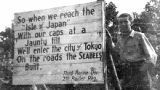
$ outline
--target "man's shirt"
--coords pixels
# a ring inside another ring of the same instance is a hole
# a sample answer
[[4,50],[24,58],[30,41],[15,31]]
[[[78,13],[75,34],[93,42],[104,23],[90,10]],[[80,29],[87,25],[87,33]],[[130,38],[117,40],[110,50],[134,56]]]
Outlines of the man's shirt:
[[120,56],[121,60],[125,60],[124,61],[126,60],[130,62],[132,62],[146,60],[146,62],[153,62],[151,63],[156,64],[157,56],[157,55],[155,51],[145,35],[143,33],[132,30],[130,34],[127,38],[123,38],[119,37],[118,39],[119,39],[117,44],[116,47],[118,49]]

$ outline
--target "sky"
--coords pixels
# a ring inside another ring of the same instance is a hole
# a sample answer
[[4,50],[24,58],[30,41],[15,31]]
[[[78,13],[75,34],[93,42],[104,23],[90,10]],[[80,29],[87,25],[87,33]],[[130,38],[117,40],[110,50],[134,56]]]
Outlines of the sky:
[[[1,0],[0,3],[0,31],[4,31],[6,27],[11,27],[12,22],[14,18],[14,13],[21,12],[31,11],[35,10],[39,10],[48,9],[56,7],[67,6],[71,5],[80,4],[91,2],[98,1],[96,0]],[[117,6],[117,11],[119,11],[121,13],[126,12],[128,13],[137,12],[139,13],[144,10],[145,4],[149,1],[151,0],[105,0],[107,4],[108,3],[111,1]]]

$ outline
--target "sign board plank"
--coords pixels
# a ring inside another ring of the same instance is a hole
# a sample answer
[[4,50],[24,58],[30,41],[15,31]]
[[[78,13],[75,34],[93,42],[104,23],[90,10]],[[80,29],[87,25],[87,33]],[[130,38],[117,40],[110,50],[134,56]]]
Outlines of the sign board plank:
[[102,61],[102,52],[81,52],[77,53],[68,53],[64,54],[64,53],[59,54],[55,54],[43,55],[45,56],[41,55],[42,56],[37,55],[23,56],[17,56],[15,62],[14,60],[15,65],[14,65],[15,67],[20,66],[24,66],[28,64],[40,63],[38,64],[42,65],[49,64],[57,64],[62,63],[60,64],[79,63],[85,62],[88,63],[86,62]]
[[[28,31],[38,29],[38,25],[43,24],[43,28],[47,28],[49,25],[47,24],[51,23],[53,24],[53,28],[61,27],[65,27],[67,25],[74,24],[79,23],[90,22],[97,21],[97,19],[100,19],[102,14],[100,11],[101,11],[101,3],[94,2],[90,2],[92,3],[89,3],[81,5],[81,4],[65,7],[60,7],[51,9],[41,10],[26,12],[20,13],[16,13],[15,16],[14,23],[16,27],[15,26],[15,31],[18,30],[26,30],[26,26],[30,25],[33,26],[35,25],[37,27],[34,29],[27,29]],[[66,25],[62,25],[63,22],[67,23],[66,24]]]
[[68,35],[77,34],[81,34],[83,32],[87,33],[98,32],[102,32],[102,27],[100,19],[99,21],[89,23],[85,23],[72,25],[67,25],[69,26],[54,29],[50,28],[51,29],[44,29],[40,30],[40,29],[32,31],[26,31],[20,30],[22,31],[16,31],[15,34],[15,38],[18,39],[24,39],[35,38],[48,37],[55,36]]
[[98,51],[102,51],[102,44],[104,43],[100,42],[83,42],[81,43],[77,43],[79,44],[75,43],[64,44],[52,45],[41,46],[23,47],[19,47],[14,49],[14,52],[15,56],[22,55],[24,56],[25,54],[25,56],[30,55],[44,55],[49,54],[64,53],[70,53],[68,52],[72,53],[72,52],[76,53],[80,51],[84,52],[88,52],[90,51],[94,52]]
[[102,33],[98,33],[96,32],[94,33],[89,33],[81,34],[65,35],[61,36],[49,37],[37,38],[33,38],[25,40],[21,39],[19,40],[15,40],[15,48],[22,47],[29,47],[27,46],[31,47],[36,46],[41,46],[54,45],[63,44],[61,45],[66,44],[73,43],[71,44],[78,43],[87,42],[91,42],[96,41],[94,42],[101,41],[102,41]]
[[[42,70],[37,70],[37,72],[33,71],[23,71],[26,69],[23,69],[24,67],[21,68],[17,67],[15,72],[13,73],[16,73],[16,76],[12,76],[16,79],[13,79],[15,83],[16,84],[25,85],[29,83],[32,84],[40,84],[44,83],[49,84],[70,84],[74,83],[75,84],[80,83],[84,84],[82,83],[103,83],[102,62],[97,62],[95,63],[84,63],[84,65],[80,64],[68,64],[52,65],[44,65],[40,67],[41,69]],[[20,82],[23,81],[25,82]],[[71,67],[72,65],[72,69]]]

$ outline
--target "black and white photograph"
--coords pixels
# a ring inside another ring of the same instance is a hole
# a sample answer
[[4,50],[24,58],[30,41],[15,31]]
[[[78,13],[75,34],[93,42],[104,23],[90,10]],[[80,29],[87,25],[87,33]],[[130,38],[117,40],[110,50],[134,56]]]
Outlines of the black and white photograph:
[[0,1],[0,44],[0,90],[160,90],[160,16],[160,0],[11,0]]

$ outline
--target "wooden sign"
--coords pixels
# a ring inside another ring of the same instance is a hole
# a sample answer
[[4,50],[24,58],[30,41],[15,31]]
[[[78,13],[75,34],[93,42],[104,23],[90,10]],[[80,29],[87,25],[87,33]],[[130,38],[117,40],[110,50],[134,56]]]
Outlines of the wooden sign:
[[103,74],[103,67],[102,58],[103,54],[102,53],[104,45],[103,43],[104,41],[102,19],[103,19],[102,14],[103,2],[90,2],[92,3],[81,4],[70,6],[54,8],[43,10],[32,11],[28,12],[16,13],[14,21],[15,40],[14,57],[14,62],[13,85],[21,85],[42,84],[83,84],[100,83],[104,83]]

